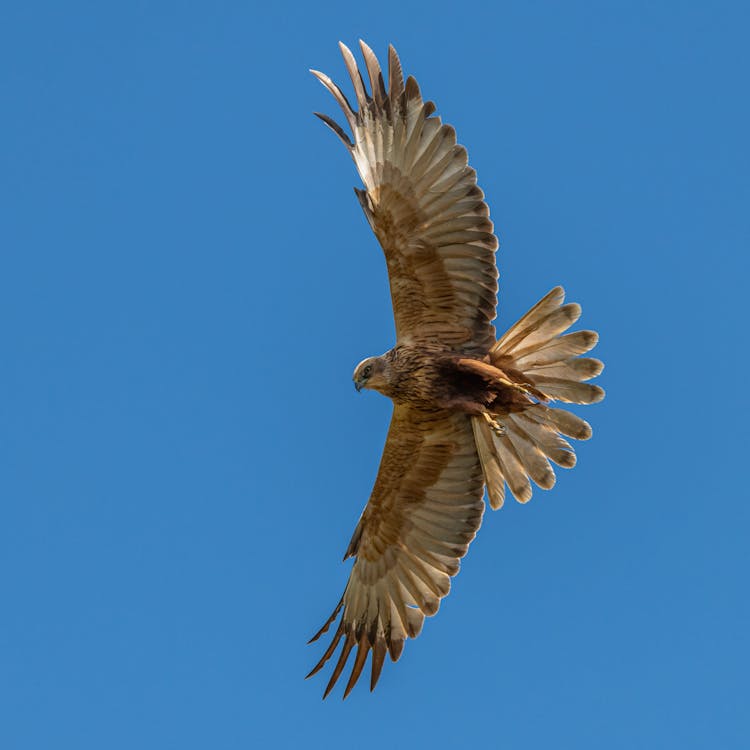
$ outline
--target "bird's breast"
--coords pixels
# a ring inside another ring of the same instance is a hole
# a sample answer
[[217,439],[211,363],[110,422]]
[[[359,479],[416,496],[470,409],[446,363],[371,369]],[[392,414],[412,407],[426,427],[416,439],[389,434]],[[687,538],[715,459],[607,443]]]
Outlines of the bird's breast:
[[474,399],[474,389],[484,390],[482,383],[468,383],[465,376],[456,366],[456,354],[429,347],[401,346],[392,350],[389,385],[392,392],[388,394],[395,402],[419,408],[432,410],[454,404],[467,397]]

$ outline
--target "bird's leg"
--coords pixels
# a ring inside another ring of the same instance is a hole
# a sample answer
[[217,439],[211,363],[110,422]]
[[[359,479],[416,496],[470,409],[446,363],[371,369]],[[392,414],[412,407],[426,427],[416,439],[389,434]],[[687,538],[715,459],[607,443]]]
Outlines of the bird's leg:
[[544,394],[530,384],[509,380],[503,377],[498,379],[499,382],[517,392],[543,403],[550,401]]
[[515,390],[526,395],[534,395],[535,389],[531,388],[526,385],[522,383],[511,381],[507,379],[503,378],[498,378],[498,381],[514,390]]
[[486,411],[482,413],[484,418],[496,436],[500,437],[506,434],[505,426],[503,426]]

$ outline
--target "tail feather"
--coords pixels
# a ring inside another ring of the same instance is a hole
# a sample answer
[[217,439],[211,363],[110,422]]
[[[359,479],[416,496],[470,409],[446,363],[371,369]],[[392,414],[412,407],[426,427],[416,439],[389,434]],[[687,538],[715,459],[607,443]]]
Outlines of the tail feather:
[[531,485],[529,481],[529,472],[507,435],[492,434],[495,451],[501,471],[508,486],[515,498],[522,503],[528,502],[532,495]]
[[544,420],[550,422],[558,432],[578,440],[588,440],[592,435],[592,430],[590,425],[586,421],[574,414],[562,409],[546,407],[542,406],[543,412],[538,412],[535,410],[531,410],[532,418],[538,421]]
[[554,399],[569,403],[586,404],[596,403],[604,398],[604,392],[602,388],[596,385],[577,382],[566,379],[542,376],[532,372],[528,374],[528,379],[535,385],[537,389],[550,399]]
[[[599,386],[584,382],[599,375],[605,366],[599,359],[578,356],[593,349],[599,336],[591,330],[565,333],[581,314],[581,307],[574,303],[564,304],[564,289],[557,287],[550,292],[500,338],[490,352],[490,363],[506,372],[516,372],[522,379],[522,383],[548,400],[585,404],[599,402],[605,395]],[[496,509],[503,505],[506,484],[518,502],[528,502],[532,493],[530,479],[542,489],[550,489],[555,484],[555,474],[550,462],[569,469],[577,463],[574,449],[562,436],[583,440],[591,438],[591,426],[578,416],[530,399],[527,408],[492,415],[499,429],[495,431],[484,417],[473,417],[475,439],[486,482],[491,508]]]
[[505,482],[503,472],[501,468],[494,448],[491,429],[483,418],[473,417],[472,423],[477,449],[485,479],[490,506],[493,510],[497,510],[504,504],[505,494]]
[[580,305],[573,303],[556,308],[545,317],[537,322],[533,328],[520,334],[512,340],[511,345],[500,347],[497,351],[506,356],[515,357],[526,351],[533,351],[548,343],[575,323],[580,317],[582,311]]
[[508,420],[505,425],[506,434],[529,477],[542,489],[550,489],[554,486],[556,479],[554,472],[542,450],[519,425],[515,420]]
[[539,376],[560,378],[578,382],[587,381],[597,376],[602,372],[604,365],[600,360],[592,358],[569,358],[564,360],[545,365],[534,366],[533,371],[535,376]]
[[509,415],[508,419],[515,423],[518,430],[523,432],[541,451],[545,456],[558,465],[567,468],[572,468],[577,461],[573,447],[562,437],[558,431],[544,420],[538,422],[528,415],[533,411],[533,407],[525,412]]
[[496,352],[514,347],[516,343],[533,330],[548,314],[560,306],[564,300],[564,289],[560,286],[553,289],[506,332],[497,342],[491,352]]
[[595,346],[598,341],[598,336],[597,332],[583,330],[564,335],[554,339],[540,348],[530,347],[517,352],[513,358],[517,366],[524,371],[538,367],[559,362],[572,357],[576,357],[587,352]]

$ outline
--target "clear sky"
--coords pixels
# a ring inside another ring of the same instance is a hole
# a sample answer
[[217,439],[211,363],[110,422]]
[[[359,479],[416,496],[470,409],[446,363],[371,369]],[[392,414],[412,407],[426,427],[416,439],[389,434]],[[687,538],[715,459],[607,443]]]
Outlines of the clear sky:
[[[9,750],[397,746],[537,748],[743,748],[750,747],[747,436],[747,285],[750,209],[748,10],[745,3],[674,2],[312,3],[141,2],[5,3],[0,18],[0,746]],[[363,682],[343,704],[341,687],[321,703],[325,679],[302,680],[323,649],[305,644],[339,600],[350,566],[339,562],[375,477],[391,408],[383,396],[355,393],[350,376],[359,359],[389,349],[394,338],[384,261],[351,189],[359,180],[344,148],[311,112],[338,114],[330,96],[306,71],[313,66],[347,82],[336,43],[363,37],[382,58],[390,41],[469,152],[501,240],[499,329],[504,329],[556,283],[584,307],[581,325],[600,331],[606,401],[580,411],[594,426],[594,439],[578,447],[579,465],[528,504],[489,512],[446,601],[396,665],[387,663],[375,694]]]

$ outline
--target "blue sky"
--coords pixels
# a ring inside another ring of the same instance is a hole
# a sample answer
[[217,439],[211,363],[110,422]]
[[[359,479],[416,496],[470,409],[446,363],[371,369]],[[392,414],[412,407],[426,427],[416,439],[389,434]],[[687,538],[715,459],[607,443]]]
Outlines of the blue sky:
[[[436,747],[735,748],[748,747],[748,504],[746,474],[747,289],[750,189],[747,12],[742,3],[571,3],[419,4],[385,1],[377,4],[269,5],[259,12],[251,3],[17,3],[0,10],[0,340],[2,344],[0,419],[0,746],[10,749],[109,748],[379,747],[394,742]],[[320,702],[326,679],[302,680],[322,650],[305,644],[339,599],[350,567],[339,562],[372,485],[389,419],[388,400],[352,389],[351,372],[358,360],[392,346],[393,329],[384,263],[351,189],[359,180],[345,150],[310,112],[336,113],[335,103],[307,71],[312,66],[345,81],[337,40],[354,45],[360,36],[382,57],[389,42],[469,150],[501,241],[499,329],[505,328],[556,283],[585,308],[581,325],[598,329],[607,400],[583,411],[594,427],[594,439],[578,447],[579,465],[523,508],[512,503],[486,518],[448,598],[396,665],[387,664],[377,690]]]

